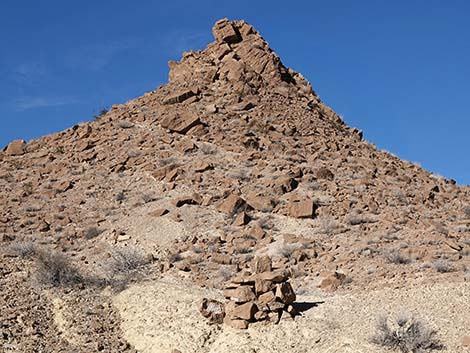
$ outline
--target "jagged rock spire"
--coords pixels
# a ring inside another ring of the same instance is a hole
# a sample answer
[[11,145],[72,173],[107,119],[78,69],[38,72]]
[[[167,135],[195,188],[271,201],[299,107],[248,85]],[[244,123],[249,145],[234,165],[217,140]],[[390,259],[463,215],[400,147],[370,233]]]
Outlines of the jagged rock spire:
[[181,62],[169,62],[170,70],[169,78],[170,84],[187,85],[207,85],[214,89],[221,88],[237,93],[242,96],[258,94],[261,88],[269,87],[271,91],[286,95],[300,92],[306,95],[315,95],[309,83],[299,74],[285,67],[278,56],[271,49],[267,43],[254,27],[243,21],[230,21],[225,18],[216,22],[212,30],[215,41],[209,44],[204,51],[184,53]]

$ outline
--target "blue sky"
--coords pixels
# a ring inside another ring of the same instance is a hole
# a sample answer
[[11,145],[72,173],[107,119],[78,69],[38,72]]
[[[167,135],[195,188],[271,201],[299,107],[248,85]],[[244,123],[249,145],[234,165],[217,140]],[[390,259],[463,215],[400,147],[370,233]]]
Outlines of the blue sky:
[[17,138],[29,139],[67,128],[78,122],[89,120],[101,107],[123,102],[156,88],[167,81],[167,60],[178,60],[184,50],[201,49],[212,40],[211,27],[218,18],[245,19],[256,27],[288,66],[300,72],[309,80],[320,97],[345,119],[348,124],[362,129],[366,139],[404,159],[419,163],[425,168],[463,184],[470,184],[469,134],[470,130],[470,2],[457,0],[443,1],[425,0],[301,1],[233,1],[227,2],[203,0],[195,1],[114,1],[2,0],[0,6],[0,147]]

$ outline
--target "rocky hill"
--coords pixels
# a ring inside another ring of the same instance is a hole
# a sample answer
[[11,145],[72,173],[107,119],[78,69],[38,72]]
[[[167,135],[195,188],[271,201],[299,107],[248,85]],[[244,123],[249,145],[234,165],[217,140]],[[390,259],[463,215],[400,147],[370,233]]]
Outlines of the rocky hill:
[[[163,281],[168,302],[175,292],[183,298],[191,294],[218,296],[232,279],[245,275],[265,255],[272,261],[269,270],[286,271],[299,298],[315,290],[327,295],[361,295],[377,290],[429,286],[439,283],[453,285],[465,295],[469,293],[470,243],[470,189],[400,159],[363,140],[361,131],[347,126],[338,115],[321,101],[303,75],[285,67],[260,34],[247,22],[222,19],[213,26],[214,41],[202,51],[184,53],[180,62],[170,62],[169,83],[125,104],[116,105],[95,120],[33,141],[14,141],[0,153],[0,233],[1,249],[0,341],[5,352],[137,351],[154,352],[185,348],[181,352],[225,351],[213,344],[219,330],[200,328],[210,336],[200,344],[183,335],[172,345],[158,340],[150,342],[127,329],[130,298],[122,299],[144,283]],[[44,287],[43,272],[51,267],[48,257],[55,254],[78,271],[72,282],[60,270]],[[451,350],[460,347],[464,328],[456,325],[444,339]],[[126,271],[133,275],[120,281],[128,288],[118,294],[109,287]],[[466,302],[455,304],[459,311],[470,309]],[[124,257],[127,265],[109,272]],[[255,338],[261,324],[249,325]],[[278,346],[274,351],[306,351]],[[170,338],[174,328],[159,328]],[[315,334],[307,339],[310,348],[317,340]],[[194,303],[189,315],[200,315]],[[250,340],[240,353],[256,345]],[[456,314],[462,325],[469,322]],[[263,346],[255,352],[272,351]],[[331,343],[318,349],[333,349]],[[132,302],[134,309],[145,305]]]

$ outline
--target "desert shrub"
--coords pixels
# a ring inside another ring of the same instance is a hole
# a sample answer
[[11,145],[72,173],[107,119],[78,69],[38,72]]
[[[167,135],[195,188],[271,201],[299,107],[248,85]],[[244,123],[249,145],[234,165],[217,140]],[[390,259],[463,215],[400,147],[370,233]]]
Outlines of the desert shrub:
[[183,260],[183,258],[179,252],[175,253],[173,253],[168,256],[168,261],[173,264],[173,263],[178,262]]
[[396,250],[392,250],[385,253],[385,257],[390,263],[397,264],[408,264],[412,261],[411,260],[410,258],[403,255],[400,251]]
[[421,353],[428,352],[432,350],[441,350],[443,346],[438,339],[436,331],[428,328],[426,324],[416,318],[404,315],[398,316],[392,326],[389,325],[389,318],[385,315],[380,315],[377,321],[375,334],[370,338],[374,344],[391,349],[398,350],[404,353]]
[[470,217],[470,206],[468,205],[463,208],[463,212],[466,218],[469,219]]
[[436,232],[446,236],[450,233],[449,232],[447,228],[446,228],[444,224],[440,223],[438,223],[437,225],[436,223],[435,230]]
[[466,267],[465,265],[463,268],[464,280],[466,281],[470,281],[470,268]]
[[135,149],[131,149],[127,151],[127,154],[129,158],[134,158],[138,157],[142,155],[142,152],[139,150]]
[[239,180],[242,181],[249,181],[251,178],[251,170],[247,168],[238,168],[230,170],[227,174],[227,176],[233,179]]
[[115,196],[115,201],[119,202],[124,201],[126,197],[124,192],[122,191],[118,192]]
[[33,194],[33,186],[32,182],[27,182],[23,184],[23,188],[24,194],[29,196],[29,195]]
[[99,110],[99,112],[93,116],[94,119],[98,119],[105,115],[108,111],[109,109],[106,107],[101,107]]
[[163,158],[157,161],[157,165],[158,167],[162,167],[167,165],[176,164],[178,162],[178,158],[174,157],[166,157],[168,158]]
[[279,255],[285,258],[290,259],[292,256],[295,250],[299,249],[302,246],[298,243],[284,243],[279,249]]
[[253,250],[253,249],[249,247],[239,247],[241,248],[237,248],[234,250],[234,254],[243,254],[241,255],[250,254]]
[[144,203],[149,203],[157,200],[157,199],[154,195],[147,193],[146,193],[142,195],[142,199]]
[[54,152],[57,154],[64,154],[65,152],[65,148],[62,146],[57,146]]
[[347,222],[351,225],[357,225],[371,223],[375,223],[376,221],[377,220],[369,216],[356,213],[351,213],[347,218]]
[[274,228],[274,224],[272,220],[273,218],[273,216],[271,215],[267,215],[267,216],[263,218],[258,220],[258,224],[262,229],[266,230],[270,230]]
[[435,270],[440,273],[446,273],[451,272],[454,270],[451,263],[447,260],[443,259],[439,259],[435,261],[432,264]]
[[83,278],[76,267],[72,265],[68,256],[62,253],[46,250],[41,250],[37,252],[36,263],[36,278],[40,284],[56,287],[67,286],[83,282]]
[[30,206],[26,206],[25,209],[26,212],[34,213],[40,211],[42,208],[40,206],[28,205]]
[[128,129],[134,127],[134,124],[128,121],[124,120],[120,120],[117,125],[121,128],[126,129]]
[[30,241],[27,241],[23,242],[19,242],[9,245],[9,250],[11,251],[18,256],[22,258],[28,258],[32,257],[35,253],[36,252],[36,248],[34,243]]
[[[455,230],[459,233],[463,233],[470,232],[470,226],[464,225],[457,225],[455,228]],[[465,242],[465,241],[470,242],[470,238],[466,239],[464,239],[464,244]]]
[[84,232],[84,237],[87,239],[92,239],[96,237],[102,233],[102,230],[96,227],[88,227]]
[[335,234],[339,226],[338,222],[331,216],[323,216],[318,218],[319,228],[320,233],[324,234],[331,235]]
[[234,274],[234,272],[231,266],[223,265],[221,265],[218,271],[218,276],[222,278],[224,282],[227,282]]
[[217,148],[215,145],[207,143],[201,143],[198,147],[200,151],[204,154],[209,155],[213,155],[217,153]]
[[123,248],[112,249],[109,253],[109,259],[103,263],[102,267],[106,278],[106,282],[116,289],[124,289],[131,280],[139,278],[143,274],[145,273],[148,263],[141,251],[133,247],[127,247]]

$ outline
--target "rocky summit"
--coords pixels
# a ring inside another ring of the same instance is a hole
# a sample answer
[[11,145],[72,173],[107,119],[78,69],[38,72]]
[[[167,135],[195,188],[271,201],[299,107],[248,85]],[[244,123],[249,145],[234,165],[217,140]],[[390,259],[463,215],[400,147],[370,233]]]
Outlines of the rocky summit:
[[360,130],[347,126],[340,116],[322,102],[304,76],[285,66],[256,29],[245,21],[219,20],[212,29],[214,40],[202,51],[185,52],[179,62],[169,61],[169,83],[101,114],[94,120],[32,141],[14,140],[0,152],[0,352],[380,352],[385,346],[374,332],[375,315],[383,311],[391,315],[404,310],[414,315],[412,320],[401,320],[400,333],[416,332],[416,315],[426,320],[428,339],[437,332],[440,348],[450,352],[462,352],[468,339],[470,323],[470,190],[365,142]]

